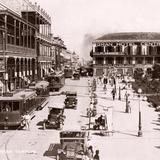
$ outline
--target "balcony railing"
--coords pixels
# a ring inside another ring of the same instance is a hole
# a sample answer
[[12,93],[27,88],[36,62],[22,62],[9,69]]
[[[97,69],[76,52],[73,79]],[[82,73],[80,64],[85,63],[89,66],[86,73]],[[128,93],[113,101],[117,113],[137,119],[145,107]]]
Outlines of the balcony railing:
[[[24,47],[14,45],[8,44],[7,43],[6,48],[5,52],[6,50],[5,54],[9,55],[12,54],[10,55],[23,56],[32,57],[36,57],[36,50],[34,49],[32,49]],[[2,49],[2,45],[1,47],[2,44],[0,44],[0,49]],[[2,53],[4,52],[0,53],[1,55],[5,53]]]
[[123,52],[93,52],[93,55],[125,55],[125,53]]
[[113,64],[115,65],[111,64],[95,64],[92,66],[101,68],[110,67],[120,68],[123,67],[128,68],[132,67],[143,68],[145,66],[146,67],[150,67],[154,64]]
[[42,56],[38,56],[38,61],[41,62],[48,61],[52,62],[53,58],[49,56],[44,56],[40,55]]
[[47,43],[52,43],[51,36],[47,36],[41,33],[36,32],[36,38],[43,39],[43,40],[49,42]]
[[39,4],[38,6],[37,3],[33,4],[30,0],[26,0],[24,1],[28,4],[27,5],[23,5],[22,10],[25,11],[35,11],[41,15],[43,17],[50,23],[51,23],[51,18],[46,11],[43,11],[45,10],[41,8]]

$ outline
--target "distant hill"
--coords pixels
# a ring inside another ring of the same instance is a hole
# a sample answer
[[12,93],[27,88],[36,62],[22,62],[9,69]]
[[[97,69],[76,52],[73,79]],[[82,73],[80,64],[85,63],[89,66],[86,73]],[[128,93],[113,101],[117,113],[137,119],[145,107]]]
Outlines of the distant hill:
[[106,34],[95,40],[160,40],[160,32],[125,32],[123,33],[114,33]]

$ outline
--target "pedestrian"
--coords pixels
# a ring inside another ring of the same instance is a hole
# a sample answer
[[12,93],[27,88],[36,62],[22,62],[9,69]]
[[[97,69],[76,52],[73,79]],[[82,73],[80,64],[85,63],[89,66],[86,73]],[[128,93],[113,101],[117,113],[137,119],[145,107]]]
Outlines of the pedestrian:
[[64,152],[62,151],[58,154],[58,158],[57,156],[58,160],[62,160],[66,159],[66,156]]
[[128,101],[128,105],[129,113],[131,113],[131,108],[130,101]]
[[114,87],[111,93],[112,93],[113,100],[115,100],[116,89]]
[[106,84],[104,84],[103,89],[106,95],[106,93],[107,89]]
[[96,149],[95,154],[93,158],[93,160],[100,160],[99,157],[99,150],[97,150]]
[[104,76],[103,81],[103,83],[104,85],[108,83],[108,80],[106,76]]
[[26,130],[30,130],[30,122],[31,118],[29,114],[29,112],[28,110],[24,116],[23,116],[26,129]]
[[97,119],[98,121],[98,123],[101,124],[99,125],[103,127],[103,115],[102,115]]
[[93,156],[94,152],[93,151],[93,147],[91,145],[88,147],[87,154],[87,155],[89,159],[87,160],[93,160]]
[[102,83],[102,78],[103,77],[99,76],[99,81],[101,85]]

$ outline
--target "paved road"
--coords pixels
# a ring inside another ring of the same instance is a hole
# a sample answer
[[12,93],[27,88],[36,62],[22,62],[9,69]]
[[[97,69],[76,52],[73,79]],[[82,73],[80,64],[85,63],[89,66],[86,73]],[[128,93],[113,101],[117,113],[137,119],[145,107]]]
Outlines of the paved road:
[[[0,159],[5,160],[48,160],[51,158],[43,155],[45,154],[45,153],[49,148],[52,143],[59,143],[59,131],[54,129],[48,130],[50,129],[43,130],[41,125],[39,125],[43,120],[47,118],[48,114],[48,105],[47,105],[40,111],[36,111],[35,115],[36,115],[34,119],[31,121],[30,130],[30,131],[23,130],[13,131],[0,132]],[[87,80],[82,78],[81,80],[76,80],[66,79],[66,83],[65,87],[62,88],[60,92],[63,91],[77,91],[78,95],[78,103],[77,110],[69,109],[65,110],[64,114],[66,115],[65,123],[63,129],[64,130],[75,130],[80,129],[82,124],[83,118],[81,118],[83,112],[88,105],[89,103],[89,99],[87,95],[88,88],[87,87]],[[48,101],[52,100],[54,106],[54,104],[64,105],[64,101],[65,97],[64,95],[61,95],[57,96],[50,96],[48,100]]]
[[[125,100],[123,98],[125,91],[121,91],[122,97],[122,101],[118,101],[117,96],[115,101],[112,100],[111,93],[111,88],[108,84],[107,88],[108,88],[105,94],[103,90],[103,86],[99,84],[97,90],[98,99],[98,103],[97,108],[99,113],[105,112],[104,111],[102,106],[113,107],[112,119],[113,123],[113,128],[114,132],[113,135],[107,136],[102,136],[98,135],[99,131],[91,131],[91,138],[90,143],[93,144],[94,148],[100,150],[100,159],[103,160],[142,160],[142,159],[149,160],[158,160],[160,156],[160,116],[153,108],[149,107],[148,103],[144,101],[141,101],[142,121],[142,125],[143,137],[137,137],[138,127],[138,115],[139,105],[137,97],[133,96],[131,89],[130,92],[130,98],[132,109],[132,113],[125,113]],[[7,160],[49,160],[52,158],[48,156],[44,156],[44,154],[48,149],[51,143],[59,143],[59,131],[55,130],[42,130],[41,126],[37,124],[47,117],[48,113],[48,105],[42,110],[36,112],[36,117],[32,120],[31,125],[30,131],[23,130],[17,131],[8,131],[5,133],[0,132],[0,159]],[[86,108],[88,107],[90,100],[88,93],[87,80],[86,78],[82,78],[79,80],[75,80],[67,79],[65,87],[61,90],[65,91],[70,90],[78,92],[78,105],[77,110],[67,109],[65,111],[66,118],[63,130],[80,129],[82,125],[87,127],[88,119],[86,116]],[[58,104],[64,105],[65,95],[59,96],[53,96],[49,97],[54,101],[55,104],[60,103]]]

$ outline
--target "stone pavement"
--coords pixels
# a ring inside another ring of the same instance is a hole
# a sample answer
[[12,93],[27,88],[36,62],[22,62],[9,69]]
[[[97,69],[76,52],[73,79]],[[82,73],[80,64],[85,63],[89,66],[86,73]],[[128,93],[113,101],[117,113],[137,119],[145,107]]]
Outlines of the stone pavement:
[[114,101],[112,100],[111,89],[112,89],[110,85],[107,85],[107,92],[104,94],[103,87],[100,83],[97,87],[98,102],[97,109],[99,113],[103,113],[103,106],[108,107],[113,107],[112,119],[113,125],[113,135],[107,136],[102,136],[98,135],[98,131],[92,131],[91,139],[91,143],[95,148],[100,150],[100,160],[143,160],[141,159],[150,160],[158,160],[160,156],[160,114],[154,111],[154,107],[152,109],[147,101],[140,101],[140,108],[142,115],[142,128],[143,136],[138,138],[138,125],[139,103],[139,98],[135,95],[131,89],[129,89],[130,95],[129,99],[131,103],[131,113],[125,113],[126,104],[124,95],[125,95],[126,90],[121,91],[121,95],[122,100],[118,100],[118,88],[116,98]]

